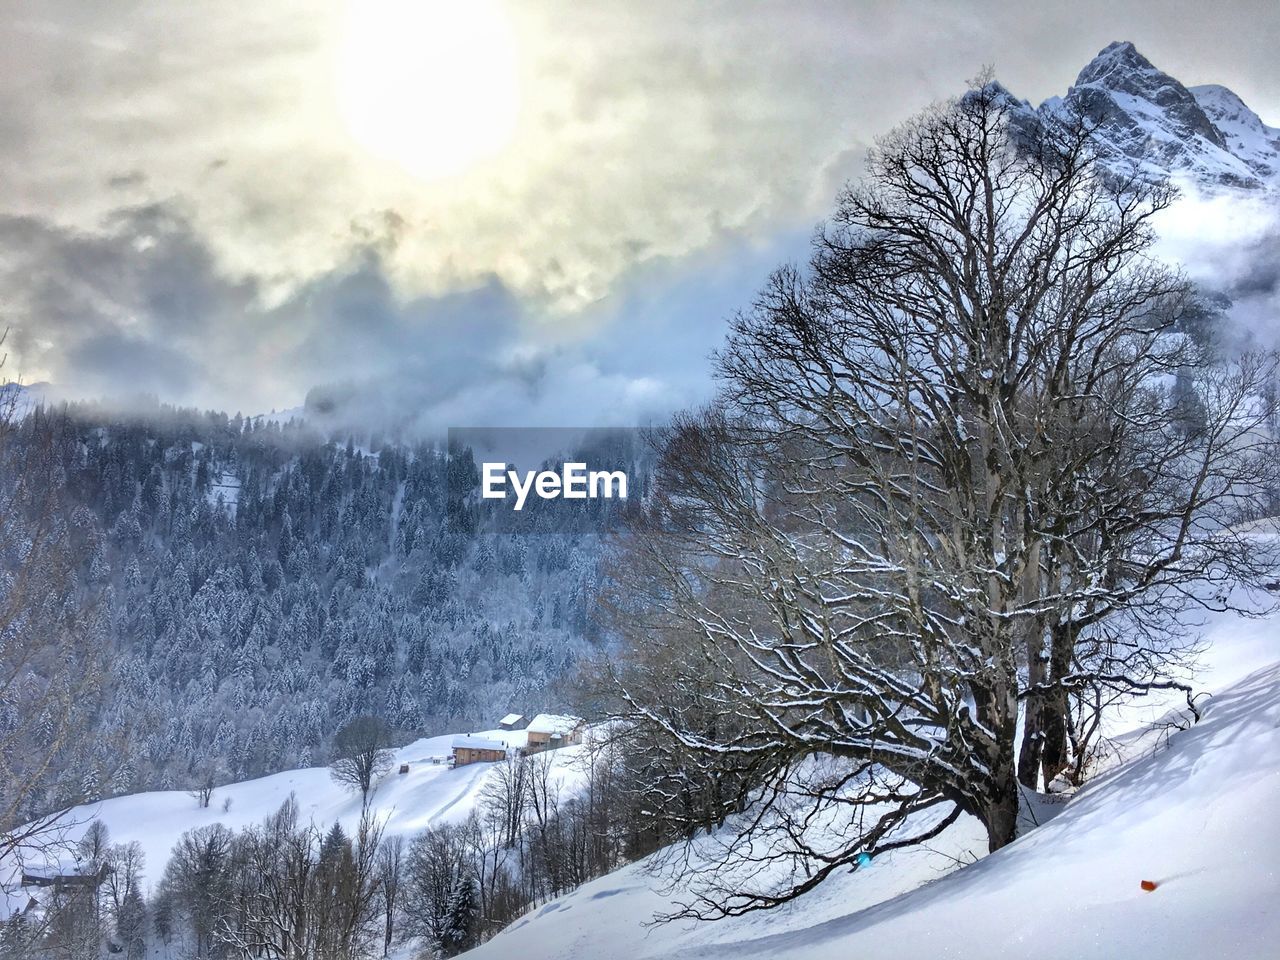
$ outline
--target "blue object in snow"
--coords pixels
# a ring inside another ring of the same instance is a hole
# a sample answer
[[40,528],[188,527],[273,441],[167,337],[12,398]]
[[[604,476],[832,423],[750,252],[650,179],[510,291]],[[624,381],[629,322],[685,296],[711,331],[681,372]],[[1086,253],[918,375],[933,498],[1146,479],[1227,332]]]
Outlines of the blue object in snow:
[[871,854],[864,852],[857,854],[855,861],[858,868],[865,868],[871,865],[872,859]]

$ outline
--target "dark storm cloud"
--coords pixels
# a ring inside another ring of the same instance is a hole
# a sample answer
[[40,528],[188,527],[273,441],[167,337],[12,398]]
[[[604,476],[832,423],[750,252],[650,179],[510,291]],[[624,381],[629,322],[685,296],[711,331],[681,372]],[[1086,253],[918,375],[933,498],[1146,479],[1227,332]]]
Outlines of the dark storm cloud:
[[[1245,264],[1238,275],[1232,277],[1229,292],[1234,298],[1245,299],[1264,297],[1280,301],[1280,231],[1273,229],[1264,236],[1246,247]],[[1280,311],[1277,316],[1280,325]]]
[[1280,348],[1280,216],[1273,216],[1268,227],[1260,235],[1240,245],[1229,258],[1207,259],[1213,266],[1203,266],[1199,270],[1204,286],[1225,292],[1233,301],[1229,316],[1235,328],[1241,331],[1242,339],[1268,348]]
[[200,378],[197,362],[168,346],[154,341],[131,336],[119,330],[108,329],[90,333],[81,339],[71,342],[65,353],[65,370],[75,372],[64,382],[77,385],[83,394],[113,396],[125,390],[165,397],[180,397],[187,394],[191,385]]
[[192,388],[207,380],[207,369],[219,358],[202,354],[202,330],[212,344],[251,309],[257,293],[252,283],[233,283],[218,275],[207,250],[182,217],[159,205],[117,212],[100,231],[81,231],[33,217],[0,217],[0,270],[14,349],[25,362],[50,371],[59,387],[73,394],[111,392],[113,388],[129,392],[150,392],[174,399],[195,400]]

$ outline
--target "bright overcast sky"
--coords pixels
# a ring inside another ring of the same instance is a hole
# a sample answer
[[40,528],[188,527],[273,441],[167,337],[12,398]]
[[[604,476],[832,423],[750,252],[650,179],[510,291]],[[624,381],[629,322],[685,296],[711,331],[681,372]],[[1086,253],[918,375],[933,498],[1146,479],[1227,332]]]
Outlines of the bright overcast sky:
[[0,0],[0,261],[10,356],[5,375],[50,380],[75,396],[148,390],[166,400],[252,412],[297,404],[313,385],[380,383],[379,404],[412,410],[433,426],[517,420],[584,424],[592,402],[622,420],[695,401],[706,392],[706,358],[730,314],[779,260],[794,256],[871,139],[932,100],[955,93],[988,62],[1008,88],[1034,102],[1065,91],[1080,68],[1111,40],[1126,39],[1183,83],[1225,83],[1273,125],[1280,122],[1280,15],[1274,0],[1214,6],[1203,2],[752,2],[415,0],[143,2],[139,0]]

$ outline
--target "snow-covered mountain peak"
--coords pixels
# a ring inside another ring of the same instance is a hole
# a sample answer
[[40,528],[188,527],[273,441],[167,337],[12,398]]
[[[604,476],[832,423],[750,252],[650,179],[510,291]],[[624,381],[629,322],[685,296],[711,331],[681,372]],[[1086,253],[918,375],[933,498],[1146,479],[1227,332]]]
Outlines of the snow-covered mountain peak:
[[1231,90],[1221,85],[1212,84],[1190,87],[1190,92],[1206,115],[1223,136],[1227,149],[1244,161],[1261,177],[1275,179],[1280,172],[1280,129],[1268,125]]
[[15,381],[0,382],[0,417],[10,416],[16,418],[24,417],[39,406],[51,404],[55,399],[52,385],[46,382],[22,383]]
[[1077,77],[1074,88],[1093,86],[1145,98],[1164,106],[1184,104],[1192,98],[1180,83],[1157,68],[1137,50],[1133,43],[1125,41],[1110,44],[1082,69]]
[[1082,70],[1066,95],[1045,101],[1037,112],[1045,121],[1079,112],[1098,124],[1098,147],[1105,162],[1123,176],[1133,171],[1150,180],[1185,176],[1205,188],[1233,187],[1258,190],[1274,182],[1280,167],[1280,132],[1266,126],[1236,95],[1222,86],[1197,87],[1198,94],[1152,64],[1131,42],[1116,42],[1107,46]]

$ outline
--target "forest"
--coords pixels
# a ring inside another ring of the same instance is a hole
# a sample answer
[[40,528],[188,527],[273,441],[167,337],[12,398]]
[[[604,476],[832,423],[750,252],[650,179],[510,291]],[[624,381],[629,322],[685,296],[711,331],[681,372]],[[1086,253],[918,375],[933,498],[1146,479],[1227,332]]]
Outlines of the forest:
[[[24,799],[27,815],[119,793],[225,781],[328,762],[330,738],[348,718],[376,713],[406,740],[449,724],[488,723],[510,710],[538,710],[552,685],[580,656],[604,642],[592,614],[606,534],[622,515],[624,501],[595,501],[573,515],[571,535],[559,533],[555,512],[530,507],[517,530],[507,517],[482,511],[463,497],[477,474],[468,449],[451,456],[444,444],[336,441],[303,424],[159,407],[123,415],[86,404],[15,417],[3,446],[7,478],[40,476],[35,485],[58,490],[58,504],[8,516],[13,524],[49,521],[67,543],[67,602],[93,636],[76,655],[95,681],[77,696],[92,736],[61,751],[41,789]],[[625,459],[627,444],[614,443],[614,455]]]

